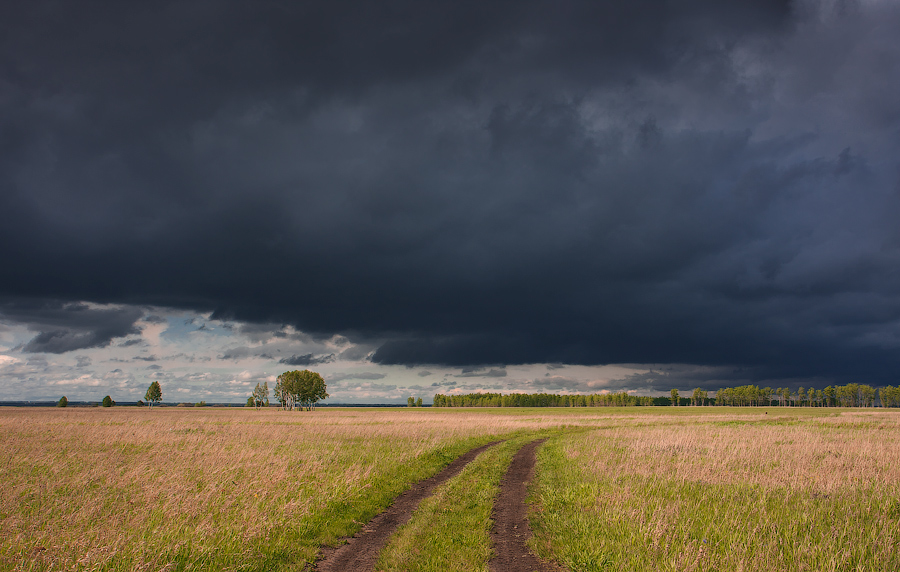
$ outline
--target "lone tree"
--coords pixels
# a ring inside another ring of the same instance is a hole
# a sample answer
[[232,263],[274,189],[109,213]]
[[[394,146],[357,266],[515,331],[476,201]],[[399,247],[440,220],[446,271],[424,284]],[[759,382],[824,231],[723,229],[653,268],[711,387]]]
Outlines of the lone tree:
[[677,406],[679,401],[679,393],[677,389],[672,389],[670,393],[670,397],[673,406]]
[[111,399],[112,398],[108,395],[103,398],[101,405],[104,407],[112,407],[116,403]]
[[420,397],[416,399],[416,407],[423,407],[423,399]]
[[328,397],[324,380],[319,373],[306,370],[300,371],[295,370],[286,372],[278,376],[275,391],[275,397],[281,405],[282,409],[293,410],[295,406],[300,409],[313,410],[317,402]]
[[408,407],[415,407],[415,398],[411,396],[409,397],[408,398],[407,403]]
[[67,407],[68,403],[67,397],[66,396],[62,396],[57,403],[56,407]]
[[157,404],[161,402],[162,398],[162,394],[160,385],[158,381],[152,382],[147,391],[144,398],[152,409],[153,404]]

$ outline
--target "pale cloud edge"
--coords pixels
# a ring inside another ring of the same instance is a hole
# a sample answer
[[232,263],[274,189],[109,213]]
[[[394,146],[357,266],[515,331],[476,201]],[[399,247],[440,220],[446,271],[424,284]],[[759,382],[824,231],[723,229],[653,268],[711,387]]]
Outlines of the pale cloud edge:
[[119,328],[110,339],[63,352],[37,342],[54,338],[77,342],[81,339],[99,340],[102,320],[92,320],[80,330],[70,322],[65,330],[44,312],[34,316],[0,314],[0,401],[54,401],[64,395],[71,401],[98,401],[108,394],[117,402],[134,402],[142,398],[149,384],[156,380],[162,385],[166,402],[244,403],[257,383],[275,384],[278,373],[292,369],[315,369],[326,379],[331,403],[362,404],[404,404],[408,396],[422,397],[429,404],[434,394],[538,392],[580,394],[626,391],[642,395],[662,395],[671,387],[682,387],[734,378],[726,368],[704,368],[682,365],[648,365],[632,364],[593,366],[556,364],[529,364],[461,367],[382,365],[370,360],[380,340],[354,341],[342,335],[320,338],[280,324],[253,324],[213,319],[211,314],[158,307],[84,304],[73,307],[78,311],[118,320],[122,314],[136,317],[131,325]]

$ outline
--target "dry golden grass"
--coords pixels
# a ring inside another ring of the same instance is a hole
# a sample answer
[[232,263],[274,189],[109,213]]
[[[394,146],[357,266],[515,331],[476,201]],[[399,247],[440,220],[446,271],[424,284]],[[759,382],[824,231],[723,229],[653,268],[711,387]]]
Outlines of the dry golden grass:
[[259,561],[263,556],[287,562],[309,560],[323,536],[330,513],[345,510],[352,520],[353,502],[362,505],[370,487],[394,486],[393,480],[421,478],[416,460],[462,442],[523,429],[556,425],[560,419],[554,415],[509,416],[455,411],[320,408],[317,412],[284,412],[275,410],[167,408],[139,409],[121,407],[109,409],[0,409],[0,568],[157,569],[169,563],[189,561],[187,568],[214,569],[220,565]]
[[[573,570],[617,569],[724,570],[892,570],[900,550],[900,413],[822,410],[702,408],[546,409],[321,409],[312,413],[203,408],[0,409],[0,570],[298,570],[326,543],[371,517],[395,495],[466,448],[515,432],[578,425],[597,427],[597,431],[568,433],[552,438],[543,454],[545,475],[559,477],[546,483],[539,541],[567,559]],[[614,558],[616,545],[638,558]]]
[[789,410],[744,410],[735,415],[713,416],[706,414],[635,418],[589,434],[554,440],[542,453],[541,507],[537,547],[552,550],[575,570],[871,570],[900,570],[900,413],[889,411],[827,411],[795,414]]
[[[692,423],[668,423],[650,426],[622,426],[608,431],[608,439],[596,440],[594,448],[582,451],[570,450],[570,456],[589,455],[588,471],[607,474],[614,472],[645,476],[662,475],[678,480],[714,484],[753,484],[763,486],[810,490],[827,493],[856,485],[879,487],[900,484],[900,412],[883,412],[879,414],[844,413],[839,416],[804,420],[787,416],[750,419],[745,416],[736,417],[700,418]],[[614,455],[609,454],[610,441],[620,450]]]

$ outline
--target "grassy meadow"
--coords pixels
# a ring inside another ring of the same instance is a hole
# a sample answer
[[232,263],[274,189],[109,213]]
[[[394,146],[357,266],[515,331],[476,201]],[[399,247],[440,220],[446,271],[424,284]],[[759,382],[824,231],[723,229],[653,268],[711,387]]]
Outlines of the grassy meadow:
[[[534,549],[545,555],[552,554],[572,570],[582,572],[606,570],[827,571],[900,571],[900,413],[871,410],[845,410],[840,413],[811,409],[767,409],[743,409],[740,415],[641,417],[611,421],[595,432],[552,438],[539,453],[539,481],[531,488],[536,505]],[[680,413],[690,413],[701,408],[683,408]],[[729,412],[729,408],[715,408],[715,412]]]
[[528,418],[412,409],[320,409],[315,412],[285,412],[274,410],[191,408],[120,408],[0,409],[0,570],[261,570],[298,569],[313,559],[320,545],[352,533],[416,480],[432,475],[465,450],[514,432],[558,425],[557,416],[538,413]]
[[501,476],[518,446],[535,437],[551,437],[538,454],[537,479],[533,484],[535,549],[577,571],[610,570],[898,570],[900,560],[900,414],[881,410],[761,408],[328,409],[302,413],[247,409],[181,408],[114,408],[0,408],[0,570],[299,570],[314,559],[319,548],[355,531],[413,482],[433,474],[466,449],[501,438],[510,440],[483,453],[459,475],[438,488],[390,542],[379,563],[379,570],[484,570],[490,554],[490,507]]

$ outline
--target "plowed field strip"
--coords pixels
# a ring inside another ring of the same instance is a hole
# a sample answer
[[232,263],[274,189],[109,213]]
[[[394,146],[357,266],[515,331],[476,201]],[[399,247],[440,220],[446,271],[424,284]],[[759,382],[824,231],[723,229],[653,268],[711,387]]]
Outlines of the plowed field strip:
[[421,500],[429,496],[437,486],[456,475],[482,452],[501,441],[497,441],[471,450],[457,458],[438,474],[419,482],[396,498],[391,506],[387,510],[373,518],[358,534],[348,539],[348,543],[326,553],[317,564],[316,570],[320,572],[369,572],[374,569],[379,554],[397,528],[408,521]]

